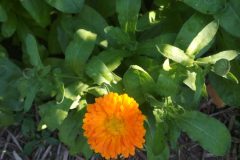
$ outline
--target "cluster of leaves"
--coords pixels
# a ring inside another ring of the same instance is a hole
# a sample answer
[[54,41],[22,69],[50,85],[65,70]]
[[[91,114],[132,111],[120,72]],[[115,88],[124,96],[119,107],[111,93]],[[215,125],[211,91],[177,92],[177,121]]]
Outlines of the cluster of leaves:
[[[211,84],[225,104],[236,107],[240,106],[239,64],[238,55],[240,36],[240,2],[236,0],[180,0],[104,0],[100,1],[92,0],[11,0],[0,0],[0,25],[1,29],[0,40],[0,126],[21,125],[24,134],[34,139],[34,132],[57,131],[59,140],[68,146],[72,154],[82,153],[88,158],[93,154],[85,139],[81,127],[87,103],[92,103],[95,97],[103,95],[109,92],[126,93],[135,98],[140,105],[141,110],[147,117],[146,127],[147,131],[145,148],[149,160],[162,159],[168,159],[170,148],[176,148],[181,131],[185,132],[194,140],[198,141],[203,148],[216,155],[224,155],[229,151],[231,139],[230,134],[225,125],[217,120],[197,111],[200,102],[203,98],[207,98],[207,83]],[[35,148],[28,146],[37,145],[41,142],[34,140],[24,148]]]

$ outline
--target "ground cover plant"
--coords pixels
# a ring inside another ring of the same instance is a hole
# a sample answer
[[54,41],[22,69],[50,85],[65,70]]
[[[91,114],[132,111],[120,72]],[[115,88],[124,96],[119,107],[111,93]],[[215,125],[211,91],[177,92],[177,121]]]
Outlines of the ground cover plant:
[[[239,128],[240,87],[239,83],[240,75],[239,45],[240,39],[240,0],[234,0],[100,0],[0,0],[0,127],[4,130],[18,127],[24,139],[22,146],[14,139],[21,152],[6,153],[6,145],[0,143],[1,152],[0,159],[37,158],[32,156],[34,151],[40,146],[62,144],[68,149],[70,154],[81,159],[89,159],[95,157],[109,159],[123,159],[142,153],[142,157],[151,160],[166,160],[171,159],[171,153],[179,149],[179,138],[184,134],[210,154],[224,158],[234,149],[234,154],[231,158],[240,158],[240,138],[232,138],[234,133],[221,121],[212,116],[202,112],[201,107],[210,98],[217,110],[234,110],[230,124],[236,123]],[[50,147],[41,158],[46,159]],[[14,136],[8,131],[10,137]]]

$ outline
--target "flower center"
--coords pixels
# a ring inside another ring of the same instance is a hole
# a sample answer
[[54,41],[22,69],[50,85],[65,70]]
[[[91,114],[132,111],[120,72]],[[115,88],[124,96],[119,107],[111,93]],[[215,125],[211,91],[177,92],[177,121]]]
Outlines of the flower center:
[[107,131],[111,133],[113,135],[118,135],[122,133],[123,133],[124,129],[124,124],[122,120],[115,117],[110,118],[106,119],[105,128],[106,126]]

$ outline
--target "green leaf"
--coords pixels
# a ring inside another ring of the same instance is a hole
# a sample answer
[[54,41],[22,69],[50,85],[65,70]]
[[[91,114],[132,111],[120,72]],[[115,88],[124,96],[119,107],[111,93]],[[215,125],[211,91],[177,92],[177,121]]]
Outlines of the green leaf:
[[235,10],[236,14],[240,16],[240,12],[239,8],[240,6],[240,2],[237,0],[229,0],[229,2],[234,10]]
[[214,37],[217,32],[218,28],[218,23],[217,25],[216,21],[213,21],[210,23],[202,29],[192,41],[186,50],[186,54],[193,57],[195,56],[204,48],[212,41]]
[[196,82],[195,84],[197,75],[198,74],[194,71],[187,71],[187,75],[188,75],[186,79],[184,80],[184,84],[185,84],[194,91],[196,91]]
[[89,159],[92,154],[93,153],[88,144],[86,139],[83,135],[82,124],[83,124],[83,120],[85,113],[85,109],[80,109],[82,110],[77,110],[72,113],[66,118],[62,124],[59,129],[59,137],[61,141],[67,145],[70,149],[70,153],[73,154],[78,154],[79,152],[83,153],[86,158]]
[[4,22],[7,21],[8,17],[6,12],[3,6],[0,4],[0,22]]
[[109,42],[113,44],[114,46],[114,44],[121,45],[127,45],[131,43],[131,41],[130,36],[119,28],[117,27],[116,27],[109,26],[104,29],[104,30],[107,36]]
[[170,154],[170,150],[168,145],[167,145],[163,148],[165,149],[161,152],[162,153],[158,155],[154,155],[150,147],[148,146],[146,146],[147,154],[147,159],[152,160],[169,160]]
[[41,117],[41,120],[42,124],[46,124],[48,128],[52,131],[59,127],[67,116],[68,115],[68,111],[71,107],[72,105],[76,105],[73,100],[66,98],[64,98],[63,102],[58,104],[56,102],[52,101],[47,103],[40,106],[39,107],[39,113]]
[[154,4],[158,6],[162,6],[167,7],[169,6],[171,2],[168,0],[154,0]]
[[29,137],[34,136],[36,130],[34,129],[36,129],[35,126],[35,122],[33,118],[24,118],[21,126],[21,131],[24,136]]
[[144,98],[145,97],[144,94],[149,93],[153,93],[154,91],[154,86],[155,84],[151,76],[145,71],[140,67],[135,65],[132,65],[123,76],[123,84],[125,88],[127,93],[134,98],[137,102],[142,103],[145,101]]
[[156,46],[158,50],[163,56],[183,65],[186,66],[192,65],[193,61],[194,60],[189,57],[189,56],[184,53],[184,51],[174,46],[167,44],[161,44],[163,45],[158,45]]
[[36,40],[34,36],[30,34],[26,34],[28,35],[25,38],[25,42],[24,40],[27,55],[29,56],[30,62],[33,66],[38,68],[42,68],[43,66],[39,53],[38,45]]
[[31,87],[30,89],[30,86],[26,96],[26,100],[25,98],[23,109],[24,107],[24,112],[27,112],[31,109],[33,101],[34,101],[36,95],[39,90],[39,87],[37,83],[34,83]]
[[22,76],[22,73],[19,67],[17,66],[8,59],[4,57],[0,57],[0,109],[2,105],[3,106],[8,109],[11,110],[17,111],[22,110],[22,102],[20,98],[19,99],[20,95],[17,89],[17,82],[18,78]]
[[229,151],[231,144],[231,136],[226,126],[217,120],[204,114],[197,111],[185,111],[185,113],[176,117],[176,125],[182,130],[188,134],[193,140],[198,141],[198,142],[203,148],[217,156],[224,156]]
[[[105,35],[104,28],[108,26],[108,25],[105,19],[97,12],[92,8],[86,5],[84,5],[81,11],[77,16],[76,19],[76,23],[78,23],[78,25],[76,29],[83,28],[83,29],[88,30],[97,34],[99,40],[100,37],[102,39],[100,40],[105,39]],[[74,21],[70,21],[71,25],[73,22]],[[94,17],[94,20],[91,19]]]
[[16,16],[12,13],[10,12],[8,16],[8,17],[7,21],[4,22],[1,27],[1,31],[3,36],[9,38],[7,37],[11,37],[14,33],[16,30]]
[[239,8],[237,8],[235,7],[240,5],[240,2],[236,0],[231,0],[230,3],[227,3],[225,9],[221,12],[220,12],[214,16],[218,21],[219,19],[219,23],[222,28],[232,35],[239,38],[240,36],[239,27],[240,29],[240,17]]
[[23,153],[30,156],[35,149],[38,148],[41,143],[39,140],[34,140],[29,142],[28,142],[24,144]]
[[209,1],[203,0],[182,0],[183,2],[196,10],[205,14],[214,14],[222,10],[223,9],[224,9],[226,1],[224,0],[213,0]]
[[230,70],[231,66],[230,67],[230,62],[228,60],[224,59],[221,59],[219,60],[215,63],[213,67],[213,71],[217,74],[221,76],[225,76]]
[[141,55],[145,55],[153,58],[160,58],[163,56],[159,55],[158,49],[157,51],[156,45],[166,44],[170,44],[174,41],[175,37],[175,34],[169,33],[165,33],[167,34],[161,34],[161,35],[156,37],[152,39],[146,40],[142,42],[139,43],[137,47],[136,53]]
[[157,91],[156,91],[159,95],[164,96],[171,96],[175,95],[179,92],[180,86],[185,78],[186,76],[186,70],[182,68],[178,65],[173,69],[169,71],[163,71],[165,70],[160,71],[160,73],[158,77],[156,87]]
[[60,11],[61,11],[65,13],[76,13],[80,12],[83,6],[84,2],[84,0],[45,0],[48,4],[57,9]]
[[170,145],[173,149],[177,149],[178,145],[178,140],[181,134],[181,132],[177,126],[176,126],[174,121],[169,121],[169,125],[168,123],[169,127],[168,130],[169,132],[167,136],[168,140],[169,138]]
[[20,1],[22,5],[28,12],[33,18],[40,26],[45,27],[50,23],[50,12],[49,8],[47,4],[41,0],[22,0]]
[[227,32],[223,29],[221,29],[218,35],[216,41],[217,39],[218,44],[222,50],[238,50],[240,49],[239,45],[240,41],[240,39],[235,36],[234,36]]
[[[104,30],[104,28],[108,26],[108,25],[105,19],[97,12],[92,8],[86,5],[84,5],[80,13],[74,16],[66,14],[60,17],[60,24],[57,29],[58,39],[61,48],[64,53],[69,42],[70,41],[77,30],[82,29],[89,31],[93,33],[97,34],[97,43],[99,43],[102,41],[106,40],[106,36]],[[94,17],[94,21],[93,22],[92,17]]]
[[59,28],[60,23],[60,19],[55,20],[57,21],[52,22],[49,32],[47,41],[48,43],[48,49],[51,55],[52,54],[57,54],[61,53],[61,49],[58,39],[58,31],[60,31]]
[[75,99],[79,96],[82,96],[84,92],[88,89],[89,86],[88,85],[83,83],[80,80],[79,82],[73,83],[66,87],[64,91],[64,96],[70,99],[75,100],[77,100]]
[[197,61],[198,62],[205,64],[214,64],[221,59],[225,59],[229,61],[230,61],[236,58],[239,54],[240,53],[234,50],[226,50],[228,51],[223,51],[209,56],[202,58],[198,58]]
[[204,93],[204,90],[206,90],[205,80],[206,78],[205,79],[207,72],[208,74],[209,70],[208,68],[204,70],[203,70],[200,68],[196,68],[196,74],[197,72],[195,84],[196,88],[196,90],[194,94],[194,98],[193,100],[196,104],[200,102],[201,98]]
[[70,43],[67,48],[65,52],[65,59],[66,63],[69,67],[72,70],[77,74],[81,74],[81,72],[83,72],[86,62],[91,54],[95,44],[96,38],[97,35],[91,32],[81,29],[79,29],[75,34],[74,38]]
[[160,22],[161,21],[157,18],[161,17],[159,16],[157,11],[150,11],[148,12],[141,17],[139,19],[137,23],[137,31],[142,31],[150,28],[154,26]]
[[121,62],[123,59],[127,54],[126,52],[122,50],[110,49],[109,50],[105,50],[99,53],[100,54],[96,57],[98,58],[105,64],[110,71],[112,71],[116,69],[117,69],[117,68],[121,63]]
[[189,46],[192,41],[197,35],[210,21],[210,20],[209,16],[204,15],[199,13],[196,13],[190,17],[182,26],[182,27],[177,36],[175,41],[174,46],[181,48],[182,50],[186,50],[188,46]]
[[107,67],[99,58],[95,57],[93,57],[89,62],[86,67],[86,74],[93,79],[96,83],[100,85],[100,84],[104,83],[109,84],[114,80],[114,76],[113,75],[109,69]]
[[112,1],[106,0],[97,1],[95,0],[88,0],[87,2],[90,6],[95,7],[93,8],[97,10],[95,11],[97,11],[102,15],[105,17],[109,17],[113,15],[115,12],[116,4],[116,0],[110,0]]
[[158,123],[154,134],[151,147],[152,149],[152,153],[156,156],[161,154],[165,148],[166,146],[166,141],[165,132],[166,132],[164,127],[162,123]]
[[0,127],[6,127],[13,124],[15,121],[14,117],[15,115],[11,112],[2,111],[0,107]]
[[176,95],[174,95],[171,97],[173,101],[179,105],[180,105],[185,108],[193,110],[191,109],[197,109],[198,105],[199,107],[199,102],[194,101],[195,93],[193,90],[186,86],[181,86],[179,90],[181,91]]
[[216,90],[217,93],[226,105],[237,107],[239,107],[240,105],[240,85],[231,80],[224,78],[213,73],[210,73],[209,76],[210,83],[212,87]]
[[135,34],[136,27],[138,18],[138,14],[141,6],[141,0],[116,0],[116,10],[118,14],[118,19],[121,26],[124,31],[128,33],[132,36]]

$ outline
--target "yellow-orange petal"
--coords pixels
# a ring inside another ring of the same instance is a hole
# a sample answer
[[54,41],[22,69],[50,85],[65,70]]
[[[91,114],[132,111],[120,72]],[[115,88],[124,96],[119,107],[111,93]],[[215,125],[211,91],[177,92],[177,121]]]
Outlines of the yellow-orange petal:
[[144,139],[145,131],[144,125],[143,127],[145,116],[141,112],[137,103],[134,99],[128,96],[127,94],[119,95],[116,93],[110,93],[102,97],[96,98],[94,104],[89,104],[87,107],[87,112],[85,115],[83,122],[84,136],[86,136],[89,144],[94,151],[101,154],[104,158],[117,158],[118,155],[122,155],[125,157],[127,157],[134,154],[136,148],[142,148],[145,141]]

